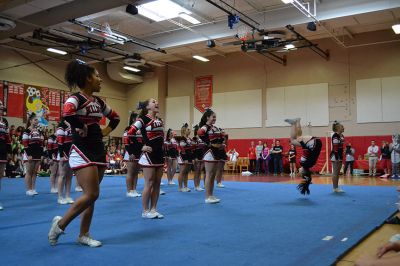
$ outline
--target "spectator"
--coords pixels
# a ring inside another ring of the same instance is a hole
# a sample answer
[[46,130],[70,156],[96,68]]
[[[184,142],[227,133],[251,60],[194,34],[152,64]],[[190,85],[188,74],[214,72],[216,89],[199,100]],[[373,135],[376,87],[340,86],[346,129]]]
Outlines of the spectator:
[[363,256],[358,259],[355,263],[356,266],[361,266],[382,265],[400,265],[400,241],[391,242],[393,241],[387,243],[379,248],[378,249],[376,255],[372,256],[371,255],[367,256]]
[[350,167],[350,175],[353,176],[353,167],[355,159],[354,154],[355,156],[355,149],[353,148],[351,143],[349,143],[346,145],[345,156],[345,160],[344,175],[348,174],[347,173],[348,168]]
[[290,148],[288,153],[288,157],[290,166],[290,177],[295,177],[297,171],[296,166],[296,156],[297,154],[295,146],[292,144],[291,143]]
[[371,146],[368,147],[369,163],[369,176],[376,176],[376,166],[378,159],[378,154],[379,150],[378,146],[375,145],[375,141],[373,139],[371,142]]
[[[261,152],[262,167],[263,167],[265,175],[268,175],[269,173],[269,168],[268,164],[270,157],[270,151],[268,147],[267,143],[264,143],[263,148]],[[261,171],[261,166],[260,169]]]
[[249,166],[249,170],[250,172],[254,172],[255,171],[256,161],[256,148],[254,146],[254,141],[251,141],[251,146],[248,151],[248,156],[250,164]]
[[390,145],[391,156],[392,168],[392,174],[391,178],[395,178],[395,179],[399,178],[399,174],[400,158],[400,137],[398,134],[394,134],[396,135],[393,135],[393,141]]
[[239,153],[234,149],[236,148],[232,148],[227,154],[229,161],[234,162],[236,162],[239,156]]
[[280,141],[276,139],[275,144],[271,152],[272,153],[274,154],[274,175],[275,177],[278,173],[281,175],[283,175],[283,167],[282,156],[283,148],[280,144]]
[[14,134],[15,136],[15,125],[11,125],[9,129],[9,134],[11,138]]
[[386,141],[382,141],[381,151],[380,162],[381,160],[381,165],[384,170],[385,177],[386,176],[390,176],[391,172],[391,161],[390,163],[391,154],[389,146],[389,143]]
[[18,140],[21,140],[23,132],[25,129],[24,127],[20,126],[18,126],[15,132],[15,136],[16,135]]
[[264,147],[262,143],[262,141],[258,141],[258,145],[256,147],[256,173],[258,174],[260,171],[261,166],[263,159],[262,161],[261,154]]

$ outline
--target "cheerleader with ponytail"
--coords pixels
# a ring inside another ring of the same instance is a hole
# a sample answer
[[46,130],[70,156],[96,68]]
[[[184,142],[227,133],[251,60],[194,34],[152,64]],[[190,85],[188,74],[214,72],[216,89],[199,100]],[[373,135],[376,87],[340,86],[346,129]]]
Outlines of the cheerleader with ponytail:
[[192,140],[193,148],[194,151],[193,154],[194,161],[193,159],[194,169],[194,187],[195,191],[204,191],[204,189],[200,187],[201,175],[202,171],[204,168],[204,162],[202,161],[205,151],[206,147],[206,143],[200,138],[197,135],[198,129],[199,131],[199,126],[195,124],[194,129],[194,136]]
[[[9,133],[8,123],[7,119],[2,116],[4,116],[6,112],[6,108],[4,107],[2,102],[0,100],[0,191],[1,189],[1,180],[3,177],[5,171],[7,160],[11,155],[11,139]],[[3,210],[3,206],[0,202],[0,210]]]
[[158,101],[152,98],[139,103],[138,110],[141,110],[139,116],[128,131],[128,135],[135,135],[140,129],[143,142],[142,152],[138,163],[143,169],[145,182],[145,186],[142,192],[142,205],[143,209],[142,213],[142,217],[148,219],[162,219],[164,216],[157,211],[157,206],[160,190],[161,179],[163,174],[164,158],[164,126],[163,121],[159,118],[157,116],[159,112],[159,106]]
[[179,192],[188,192],[192,191],[188,188],[188,175],[190,171],[192,165],[193,157],[192,149],[193,149],[191,140],[189,137],[191,130],[186,122],[181,129],[181,136],[176,138],[179,144],[179,153],[178,162],[180,167],[179,178],[178,176],[179,186]]
[[167,161],[167,173],[168,185],[175,185],[173,179],[176,172],[177,166],[177,160],[179,152],[178,151],[178,143],[175,138],[176,136],[175,132],[171,129],[168,129],[164,143],[165,155],[165,157]]

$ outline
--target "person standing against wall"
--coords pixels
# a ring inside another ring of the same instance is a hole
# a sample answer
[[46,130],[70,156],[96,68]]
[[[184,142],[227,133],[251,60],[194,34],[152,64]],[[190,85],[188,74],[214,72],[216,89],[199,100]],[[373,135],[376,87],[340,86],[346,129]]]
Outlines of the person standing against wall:
[[371,146],[369,146],[367,152],[369,156],[369,176],[376,176],[376,166],[378,159],[378,157],[379,147],[376,145],[374,140],[371,141]]
[[355,159],[355,149],[353,148],[351,143],[349,143],[346,145],[345,156],[345,160],[344,175],[348,174],[347,173],[348,168],[350,168],[350,175],[353,176],[353,167]]
[[249,167],[250,172],[254,172],[255,170],[257,156],[256,158],[256,148],[254,146],[254,141],[251,141],[251,146],[249,147],[248,154],[249,161],[250,163]]
[[275,177],[278,173],[281,175],[283,175],[283,167],[282,156],[283,148],[280,144],[280,142],[281,141],[277,140],[275,142],[274,148],[273,146],[272,152],[274,155],[274,173]]
[[263,147],[262,141],[258,141],[258,145],[256,147],[256,174],[260,173],[261,171],[263,159],[262,160],[261,154],[263,150],[264,146]]
[[381,150],[381,154],[380,159],[382,168],[384,169],[384,175],[386,176],[390,176],[391,174],[391,154],[389,146],[389,144],[387,141],[383,141],[382,143]]

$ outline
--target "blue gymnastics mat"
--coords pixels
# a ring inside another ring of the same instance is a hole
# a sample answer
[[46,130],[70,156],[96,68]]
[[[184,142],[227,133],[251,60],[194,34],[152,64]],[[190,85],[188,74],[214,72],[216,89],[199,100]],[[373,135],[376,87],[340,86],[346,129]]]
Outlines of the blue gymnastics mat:
[[[176,186],[162,186],[168,194],[160,196],[158,209],[166,218],[162,220],[146,220],[141,218],[141,198],[125,198],[125,178],[120,177],[105,177],[101,186],[101,195],[97,202],[91,229],[92,236],[104,243],[102,248],[83,247],[75,243],[79,230],[79,219],[74,220],[66,230],[66,235],[61,236],[58,245],[54,247],[48,246],[47,235],[52,218],[56,215],[63,215],[68,206],[57,205],[55,195],[49,193],[49,178],[38,178],[37,189],[40,194],[32,198],[25,196],[23,179],[3,179],[0,199],[5,209],[0,212],[0,265],[6,265],[190,265],[281,265],[330,265],[342,254],[375,228],[394,212],[397,195],[395,187],[345,186],[346,193],[342,195],[333,194],[330,185],[311,185],[311,196],[301,196],[293,184],[225,182],[226,189],[215,188],[215,195],[223,200],[220,204],[208,205],[204,203],[204,192],[179,193]],[[143,179],[140,179],[138,189],[143,188]],[[80,194],[73,191],[72,195],[75,199]],[[328,241],[322,239],[328,236],[334,237]]]

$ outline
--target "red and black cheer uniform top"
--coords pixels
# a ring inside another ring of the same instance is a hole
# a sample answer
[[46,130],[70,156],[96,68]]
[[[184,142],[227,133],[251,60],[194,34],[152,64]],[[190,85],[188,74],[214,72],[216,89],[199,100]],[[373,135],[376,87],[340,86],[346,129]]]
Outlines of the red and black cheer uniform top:
[[170,158],[175,159],[178,157],[179,153],[178,148],[179,150],[179,145],[175,138],[171,138],[170,140],[165,140],[164,142],[165,156]]
[[72,130],[71,127],[68,122],[67,122],[63,120],[58,124],[57,132],[56,130],[57,137],[58,149],[60,159],[64,157],[64,160],[68,160],[70,151],[72,146],[73,140]]
[[140,156],[142,152],[143,142],[141,132],[139,129],[134,135],[129,135],[128,132],[130,128],[131,127],[127,127],[124,132],[123,137],[123,142],[125,146],[125,150],[124,159],[126,161],[130,161],[129,157],[130,155],[134,155],[134,161],[138,161]]
[[49,159],[54,160],[58,160],[58,149],[57,136],[54,134],[53,134],[49,136],[47,142],[47,155]]
[[144,167],[159,167],[164,165],[164,125],[162,120],[158,118],[153,118],[148,114],[144,116],[141,116],[133,123],[128,131],[128,135],[135,135],[138,130],[140,130],[142,135],[142,144],[152,148],[152,152],[143,152],[139,160],[139,164]]
[[302,141],[300,142],[302,149],[302,155],[300,159],[300,165],[307,170],[313,167],[317,162],[322,147],[322,143],[320,139],[313,136],[310,140],[305,143]]
[[177,138],[179,142],[179,149],[180,159],[178,162],[179,164],[192,163],[193,157],[193,151],[194,147],[190,138],[183,137],[179,137],[179,139]]
[[332,136],[332,150],[330,155],[331,161],[343,161],[344,147],[344,136],[340,134],[336,133],[335,132]]
[[40,160],[43,155],[44,139],[44,135],[43,133],[38,126],[33,126],[24,130],[22,137],[22,142],[24,146],[24,161],[27,161],[29,156],[32,156],[32,160],[36,160],[36,161]]
[[7,153],[10,154],[11,152],[11,140],[9,132],[8,123],[8,122],[4,117],[0,117],[0,163],[6,163],[7,161]]
[[194,158],[198,160],[202,160],[205,152],[206,152],[207,144],[200,138],[196,136],[192,138],[192,142],[193,148],[194,149],[193,154]]
[[[71,168],[76,169],[94,165],[106,166],[106,153],[102,139],[103,137],[101,128],[99,122],[105,116],[110,120],[108,127],[115,129],[118,125],[120,121],[118,114],[114,111],[100,98],[96,96],[89,97],[82,93],[78,92],[71,95],[64,104],[63,113],[64,119],[70,124],[72,131],[72,137],[73,143],[70,154],[69,161]],[[82,129],[86,124],[87,128],[87,137],[82,137],[77,133],[76,129]]]
[[201,140],[205,142],[209,149],[204,153],[203,160],[207,162],[218,161],[226,161],[227,157],[224,145],[219,148],[212,146],[212,144],[225,144],[226,140],[227,140],[227,136],[222,129],[217,127],[213,125],[204,125],[198,130],[197,134]]

